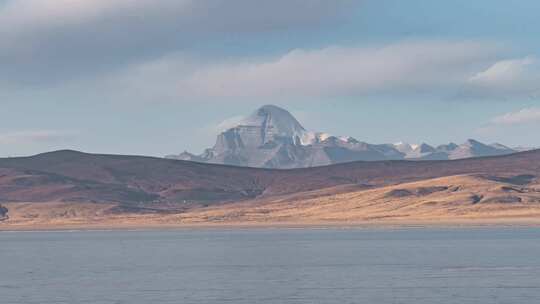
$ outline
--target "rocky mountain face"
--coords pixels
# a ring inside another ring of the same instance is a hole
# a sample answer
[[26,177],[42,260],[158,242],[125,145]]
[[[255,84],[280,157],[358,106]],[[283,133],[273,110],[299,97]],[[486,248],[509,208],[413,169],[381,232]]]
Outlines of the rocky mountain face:
[[273,105],[265,105],[233,127],[219,134],[214,147],[207,149],[200,155],[196,155],[186,152],[176,155],[165,156],[167,158],[199,162],[251,167],[286,169],[321,166],[354,161],[406,160],[449,160],[476,157],[492,156],[510,154],[518,151],[499,144],[487,145],[471,139],[460,145],[453,143],[434,147],[427,144],[413,145],[407,143],[387,144],[371,144],[359,141],[351,137],[340,137],[321,132],[314,132],[308,131],[286,110]]

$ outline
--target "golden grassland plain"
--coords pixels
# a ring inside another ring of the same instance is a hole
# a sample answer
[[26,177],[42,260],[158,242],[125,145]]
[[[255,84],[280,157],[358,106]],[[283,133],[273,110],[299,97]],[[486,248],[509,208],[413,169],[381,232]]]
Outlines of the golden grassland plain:
[[448,226],[471,225],[540,225],[540,184],[534,183],[522,186],[491,180],[475,175],[459,175],[369,189],[342,186],[294,194],[191,209],[181,213],[123,213],[113,212],[116,204],[52,202],[40,203],[3,203],[9,210],[9,219],[0,222],[0,230],[80,229],[112,229],[218,227],[304,227],[327,226],[414,226],[439,225]]

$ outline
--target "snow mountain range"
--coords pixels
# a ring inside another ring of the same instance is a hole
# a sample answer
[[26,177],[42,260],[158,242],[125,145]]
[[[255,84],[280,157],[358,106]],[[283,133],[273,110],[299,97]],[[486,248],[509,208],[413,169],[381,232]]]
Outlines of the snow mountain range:
[[273,105],[265,105],[237,124],[218,135],[214,146],[205,150],[202,154],[197,155],[186,152],[176,155],[168,155],[166,158],[200,162],[240,166],[281,169],[312,167],[355,161],[404,160],[447,160],[510,154],[518,151],[497,143],[489,145],[470,139],[460,145],[453,143],[434,147],[424,143],[416,145],[406,143],[386,144],[371,144],[359,141],[351,137],[340,137],[321,132],[314,132],[308,131],[286,110]]

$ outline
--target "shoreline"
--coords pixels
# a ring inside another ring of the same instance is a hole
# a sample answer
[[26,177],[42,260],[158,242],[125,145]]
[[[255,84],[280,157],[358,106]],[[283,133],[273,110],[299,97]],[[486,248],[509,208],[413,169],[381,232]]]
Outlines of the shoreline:
[[360,221],[358,222],[283,222],[263,223],[259,222],[247,223],[196,223],[174,224],[142,224],[138,223],[128,224],[112,224],[108,223],[100,224],[22,224],[21,225],[13,224],[0,223],[0,233],[5,232],[33,232],[104,231],[139,231],[176,230],[240,230],[263,229],[379,229],[454,229],[509,228],[540,228],[540,218],[529,218],[527,219],[515,219],[461,220],[407,221],[377,222]]

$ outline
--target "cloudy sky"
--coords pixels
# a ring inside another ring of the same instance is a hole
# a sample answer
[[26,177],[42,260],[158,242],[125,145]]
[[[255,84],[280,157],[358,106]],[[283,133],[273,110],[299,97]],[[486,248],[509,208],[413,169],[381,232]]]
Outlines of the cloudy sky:
[[512,146],[540,146],[540,74],[539,1],[475,0],[434,1],[430,0],[259,0],[0,0],[0,156],[27,155],[64,148],[95,152],[152,155],[158,156],[185,151],[199,152],[214,143],[216,132],[224,125],[264,104],[276,104],[289,109],[308,129],[350,136],[372,143],[405,141],[438,144],[475,138],[489,143],[498,142]]

